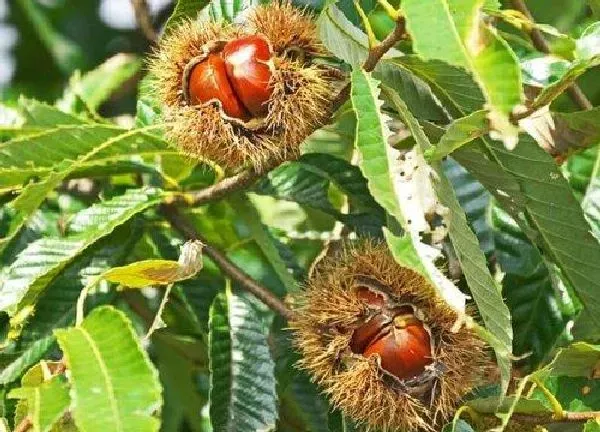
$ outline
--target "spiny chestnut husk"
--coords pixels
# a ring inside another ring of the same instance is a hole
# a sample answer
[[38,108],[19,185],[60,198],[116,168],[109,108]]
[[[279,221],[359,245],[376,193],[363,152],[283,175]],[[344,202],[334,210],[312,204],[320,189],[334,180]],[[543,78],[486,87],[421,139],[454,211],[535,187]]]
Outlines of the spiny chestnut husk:
[[398,430],[405,432],[440,430],[443,423],[453,412],[463,396],[477,384],[481,383],[491,364],[484,344],[469,328],[453,329],[460,316],[437,296],[434,289],[424,277],[412,270],[398,265],[383,245],[365,241],[357,246],[348,246],[341,252],[325,259],[318,265],[305,290],[297,300],[297,312],[290,325],[294,333],[294,342],[303,356],[298,365],[305,369],[329,396],[334,405],[359,422],[385,431]]
[[259,171],[266,164],[281,162],[298,156],[300,143],[327,120],[332,101],[336,93],[337,81],[329,68],[314,63],[315,58],[324,54],[324,49],[317,38],[316,27],[311,17],[285,2],[255,7],[248,15],[243,24],[234,24],[185,21],[162,38],[159,50],[151,61],[150,68],[156,78],[156,91],[166,108],[164,112],[168,136],[179,148],[192,157],[213,160],[225,168],[236,169],[249,164]]

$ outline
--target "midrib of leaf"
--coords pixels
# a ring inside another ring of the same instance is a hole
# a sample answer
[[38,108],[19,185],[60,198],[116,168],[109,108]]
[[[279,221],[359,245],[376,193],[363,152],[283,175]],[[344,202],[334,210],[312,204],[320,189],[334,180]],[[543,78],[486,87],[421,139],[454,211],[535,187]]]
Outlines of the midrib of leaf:
[[[245,293],[236,294],[228,281],[224,291],[220,292],[212,303],[209,320],[210,386],[210,412],[212,427],[219,431],[246,432],[261,430],[273,425],[277,417],[275,379],[272,370],[265,367],[272,365],[265,332],[265,326],[251,298],[246,297]],[[243,384],[250,379],[255,380],[257,385],[252,389]],[[253,345],[248,344],[251,339]]]
[[600,240],[600,202],[598,202],[598,198],[600,198],[600,151],[598,149],[594,165],[591,175],[589,184],[586,190],[584,198],[582,202],[582,207],[584,212],[590,221],[592,221],[592,230],[595,236]]
[[0,373],[0,384],[7,384],[17,379],[25,371],[27,367],[41,359],[55,341],[55,337],[51,335],[37,340],[30,345],[20,356],[9,364],[4,366],[2,371]]
[[[355,27],[347,27],[340,24],[339,19],[347,21],[349,26],[353,26],[340,9],[339,10],[335,4],[330,4],[324,8],[321,14],[326,16],[329,23],[334,26],[334,29],[351,40],[354,45],[350,50],[360,50],[360,53],[356,54],[361,58],[356,59],[356,61],[351,61],[346,58],[342,59],[353,66],[358,66],[358,63],[364,61],[368,54],[368,49],[367,36]],[[357,36],[346,30],[348,28],[354,28],[356,32],[362,36],[362,41],[355,36]],[[323,37],[322,30],[318,24],[320,39],[329,39]],[[328,47],[334,54],[338,55],[338,53]],[[337,13],[339,17],[334,16]]]
[[[231,325],[232,313],[231,303],[232,301],[232,293],[230,283],[226,288],[225,294],[226,298],[227,310],[227,318],[228,334],[230,345],[230,351],[229,353],[230,359],[233,359],[234,349],[233,338],[233,330]],[[233,363],[229,369],[230,375],[229,384],[230,382],[229,390],[228,407],[227,426],[226,430],[231,430],[231,425],[233,421],[233,416],[234,404],[232,394],[233,396],[235,377]]]
[[[457,104],[455,100],[451,97],[449,92],[443,87],[438,84],[436,80],[432,79],[431,77],[427,75],[423,72],[423,75],[427,76],[428,80],[424,82],[431,87],[435,87],[439,93],[443,94],[448,100],[452,102],[456,109],[461,111],[464,114],[461,109],[460,105]],[[416,74],[404,65],[398,62],[393,62],[389,62],[394,66],[404,70],[409,74],[416,75]]]
[[[0,152],[8,148],[33,139],[47,136],[60,132],[68,133],[72,131],[81,130],[83,131],[99,129],[105,131],[122,131],[122,128],[108,124],[95,124],[59,125],[55,128],[45,129],[40,133],[23,136],[0,144]],[[87,153],[78,156],[77,159],[71,159],[76,162],[83,157],[83,162],[87,161],[92,157],[101,151],[109,147],[114,143],[139,133],[145,138],[158,139],[158,137],[153,135],[146,135],[145,132],[150,130],[163,128],[165,126],[159,124],[127,130],[121,134],[112,137]],[[30,170],[50,170],[52,166],[29,166],[22,166],[10,168],[0,168],[0,173],[5,172],[12,172],[16,169],[20,168]],[[131,154],[139,154],[134,151]],[[122,156],[129,156],[130,154],[125,154]]]
[[[0,251],[12,240],[29,218],[39,207],[45,199],[47,194],[52,190],[71,173],[82,166],[82,164],[90,160],[93,156],[118,142],[134,135],[140,132],[157,128],[158,126],[154,125],[139,129],[134,129],[127,131],[108,140],[88,153],[81,156],[72,163],[62,162],[60,166],[67,165],[67,168],[61,170],[39,183],[35,183],[27,186],[21,195],[19,195],[11,205],[17,204],[17,214],[15,217],[18,223],[11,223],[8,233],[4,237],[0,239]],[[20,214],[18,206],[23,201],[27,207]],[[30,195],[26,193],[32,191]]]
[[[479,76],[469,54],[466,50],[464,46],[463,42],[457,28],[456,29],[455,21],[450,11],[449,6],[447,0],[441,0],[443,5],[443,9],[448,19],[451,24],[451,28],[456,41],[457,41],[464,59],[467,63],[468,68],[472,71],[474,75]],[[483,2],[482,0],[476,0],[474,3],[474,8],[475,10],[480,7]]]
[[117,405],[116,397],[112,383],[110,379],[110,376],[103,358],[101,354],[94,343],[93,338],[89,334],[85,328],[80,326],[78,329],[87,341],[93,353],[101,370],[106,387],[109,393],[109,398],[111,409],[113,413],[116,424],[116,432],[124,431],[120,421],[119,412]]
[[[376,169],[373,169],[373,160],[366,161],[364,150],[358,145],[362,155],[359,161],[359,166],[369,181],[367,182],[368,187],[376,201],[398,220],[401,225],[405,226],[405,219],[402,211],[395,199],[388,199],[389,195],[382,189],[388,189],[396,195],[396,187],[390,176],[386,175],[390,170],[390,165],[392,161],[392,155],[390,155],[390,147],[384,142],[380,143],[386,150],[386,157],[385,162],[378,163]],[[368,77],[362,69],[355,69],[353,75],[358,76],[362,76],[368,87],[370,98],[368,102],[369,106],[364,108],[366,113],[370,107],[372,112],[378,112],[382,101],[379,106],[371,101],[378,101],[380,90],[375,85],[374,81]],[[385,139],[389,132],[384,122],[383,116],[377,116],[377,122],[376,126],[378,130],[376,139]],[[363,122],[357,120],[356,131],[356,143],[364,141],[360,138],[361,132],[361,127]],[[384,177],[382,185],[372,180],[376,177]],[[353,90],[353,104],[359,105],[356,101],[356,96]],[[381,169],[385,170],[383,176],[376,172]],[[358,79],[353,79],[353,83],[358,82]],[[366,105],[360,104],[361,108]]]
[[[564,276],[572,283],[577,293],[580,297],[585,298],[585,305],[596,304],[595,310],[600,310],[600,298],[590,292],[589,287],[583,287],[574,281],[570,272],[576,273],[588,282],[590,287],[595,286],[600,290],[600,282],[590,277],[572,265],[567,265],[564,258],[556,252],[556,248],[552,246],[557,243],[548,237],[549,232],[540,224],[540,219],[552,219],[552,216],[542,215],[533,211],[527,206],[527,212],[530,216],[530,221],[536,228],[536,232],[543,238],[543,242],[546,246],[546,250],[563,271]],[[503,167],[506,171],[515,176],[523,178],[532,183],[545,183],[543,180],[520,173],[518,173]],[[588,262],[582,261],[568,252],[561,248],[562,254],[579,265],[583,265],[589,267],[593,266]],[[567,236],[560,236],[554,232],[553,237],[561,239],[561,242],[573,242],[573,240]],[[527,161],[538,162],[538,160],[515,154],[513,151],[510,155]],[[580,215],[580,208],[578,206],[571,209],[564,207],[558,207],[562,210],[570,210],[568,211]],[[567,225],[566,228],[577,229],[584,229],[577,225]],[[600,326],[600,316],[593,315],[596,324]],[[599,247],[596,241],[593,245],[596,246],[596,255],[599,256],[598,249]],[[555,224],[564,224],[564,222],[553,220]],[[536,199],[528,195],[529,200],[533,201]],[[506,151],[502,149],[495,149],[501,153]],[[540,201],[543,205],[548,203]],[[581,288],[589,288],[585,291]],[[530,145],[538,145],[534,143]]]
[[[133,206],[120,207],[120,217],[116,219],[112,219],[102,224],[101,229],[86,236],[69,237],[62,239],[54,239],[52,238],[40,239],[41,242],[54,241],[56,244],[61,243],[70,244],[67,250],[61,250],[62,255],[60,260],[51,262],[51,265],[45,267],[43,272],[35,275],[35,277],[27,282],[27,286],[22,294],[18,292],[12,304],[4,304],[3,308],[9,311],[10,314],[15,314],[15,308],[19,309],[32,303],[40,294],[54,277],[60,271],[79,254],[96,241],[111,233],[117,226],[121,225],[134,215],[158,203],[165,196],[158,194],[154,196],[145,195],[148,200],[135,202]],[[4,288],[5,284],[0,284],[0,292]],[[46,285],[39,287],[35,285],[43,283]],[[13,291],[8,292],[14,296],[15,292],[13,287]],[[31,291],[33,286],[36,288],[33,293]],[[25,249],[22,253],[24,253],[29,249]],[[14,264],[18,262],[18,257]]]
[[339,23],[332,17],[331,12],[332,8],[331,7],[327,7],[325,11],[324,11],[328,17],[338,30],[340,33],[344,34],[354,41],[357,45],[361,45],[366,51],[368,48],[368,46],[364,45],[359,41],[353,38],[353,36],[347,31],[345,27],[339,25]]
[[[437,59],[463,68],[471,74],[481,90],[490,106],[489,109],[493,114],[494,123],[507,135],[513,134],[505,124],[509,112],[521,98],[520,73],[515,55],[507,44],[491,29],[486,26],[479,27],[478,13],[483,3],[483,0],[472,0],[468,3],[455,1],[455,17],[448,0],[436,0],[434,5],[422,6],[431,2],[420,2],[420,0],[411,0],[403,4],[409,32],[413,32],[415,51],[428,59]],[[442,6],[436,17],[441,21],[442,30],[451,43],[446,43],[447,51],[443,52],[431,42],[432,34],[425,35],[422,29],[418,30],[427,18],[423,15],[436,6]],[[498,74],[501,64],[506,70],[508,80]],[[479,44],[472,48],[471,44]],[[490,72],[495,74],[490,77]],[[478,36],[477,40],[472,38]]]
[[[455,20],[452,14],[447,0],[439,0],[442,4],[444,12],[449,23],[450,23],[449,27],[462,55],[462,60],[465,62],[460,66],[467,68],[475,77],[476,81],[482,83],[481,78],[474,64],[470,55],[466,49],[460,34],[457,29]],[[472,20],[474,15],[483,2],[482,0],[475,0],[473,3],[473,8],[470,15]],[[474,25],[471,21],[470,26]]]

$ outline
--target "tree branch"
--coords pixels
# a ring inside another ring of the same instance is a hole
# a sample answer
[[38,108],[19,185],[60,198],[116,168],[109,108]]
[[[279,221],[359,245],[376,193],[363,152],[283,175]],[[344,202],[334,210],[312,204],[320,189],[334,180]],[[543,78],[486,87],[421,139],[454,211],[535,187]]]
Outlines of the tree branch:
[[564,410],[562,418],[557,418],[544,414],[529,414],[517,413],[512,415],[513,418],[525,423],[537,424],[566,423],[570,423],[585,422],[589,420],[600,420],[600,411],[577,412],[565,411]]
[[149,41],[153,43],[158,40],[158,36],[153,26],[151,16],[148,5],[146,0],[130,0],[133,8],[137,24],[140,29],[144,35]]
[[193,226],[178,209],[175,205],[163,204],[159,210],[169,222],[173,228],[177,230],[181,235],[187,239],[201,240],[204,243],[203,252],[215,262],[221,269],[225,273],[232,279],[240,284],[246,290],[255,296],[273,310],[288,320],[292,319],[294,315],[293,311],[281,300],[270,291],[249,276],[233,263],[220,251],[207,243],[199,234]]
[[28,416],[24,418],[23,418],[20,423],[16,426],[13,432],[25,432],[29,430],[33,425],[29,417]]
[[398,20],[394,29],[382,42],[370,49],[367,58],[362,66],[365,71],[369,72],[375,69],[376,66],[380,59],[397,43],[405,37],[406,31],[405,19],[401,16]]
[[167,204],[183,204],[191,206],[201,205],[221,198],[232,192],[243,189],[255,182],[264,172],[268,172],[276,167],[279,163],[273,163],[264,168],[260,172],[253,168],[248,169],[232,176],[226,178],[213,185],[198,191],[185,193],[183,198],[176,197],[174,201]]
[[[567,92],[572,101],[582,110],[589,110],[593,108],[593,105],[585,95],[577,84],[572,84],[567,90]],[[536,28],[532,28],[530,34],[534,47],[545,54],[550,52],[550,47],[540,30]],[[513,7],[527,17],[529,20],[534,21],[533,17],[527,6],[523,0],[511,0]]]

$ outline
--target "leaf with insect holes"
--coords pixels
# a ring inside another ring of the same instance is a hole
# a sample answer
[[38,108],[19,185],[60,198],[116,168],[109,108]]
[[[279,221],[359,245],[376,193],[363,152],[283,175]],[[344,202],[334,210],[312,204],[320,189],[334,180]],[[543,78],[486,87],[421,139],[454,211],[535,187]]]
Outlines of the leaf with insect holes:
[[[434,162],[431,166],[436,175],[433,186],[440,203],[448,209],[448,214],[444,217],[444,221],[447,226],[449,236],[473,297],[486,327],[495,338],[492,345],[497,353],[497,360],[501,370],[503,390],[506,391],[510,377],[511,366],[509,357],[512,351],[512,343],[513,335],[508,308],[504,302],[498,286],[488,270],[486,258],[482,251],[477,238],[469,226],[464,212],[460,206],[454,191],[439,162]],[[401,118],[407,126],[422,153],[433,147],[416,119],[410,112],[404,102],[392,90],[385,88],[386,97],[396,109]]]
[[[381,111],[382,101],[379,100],[379,82],[362,69],[354,69],[352,76],[352,89],[351,98],[357,117],[356,147],[360,154],[359,166],[367,180],[368,187],[376,202],[382,206],[408,233],[403,237],[397,237],[388,231],[384,231],[390,247],[400,264],[407,265],[423,274],[431,280],[441,296],[458,311],[464,312],[465,302],[465,295],[433,265],[437,250],[420,242],[420,230],[428,226],[424,216],[425,210],[423,203],[430,200],[424,191],[431,192],[431,188],[425,175],[420,177],[424,182],[408,182],[400,176],[398,169],[400,152],[388,145],[387,139],[390,135],[386,117]],[[411,197],[411,191],[418,192],[415,197]]]

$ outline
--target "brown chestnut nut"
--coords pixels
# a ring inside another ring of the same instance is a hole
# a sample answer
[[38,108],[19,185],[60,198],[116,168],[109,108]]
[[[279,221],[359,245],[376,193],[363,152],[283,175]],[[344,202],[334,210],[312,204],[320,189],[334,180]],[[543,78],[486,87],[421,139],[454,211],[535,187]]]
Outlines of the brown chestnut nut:
[[243,105],[234,92],[227,76],[225,61],[217,54],[210,54],[207,59],[194,66],[190,73],[189,82],[189,86],[190,104],[197,104],[205,103],[211,100],[216,100],[220,101],[224,112],[229,116],[244,120],[250,117]]

